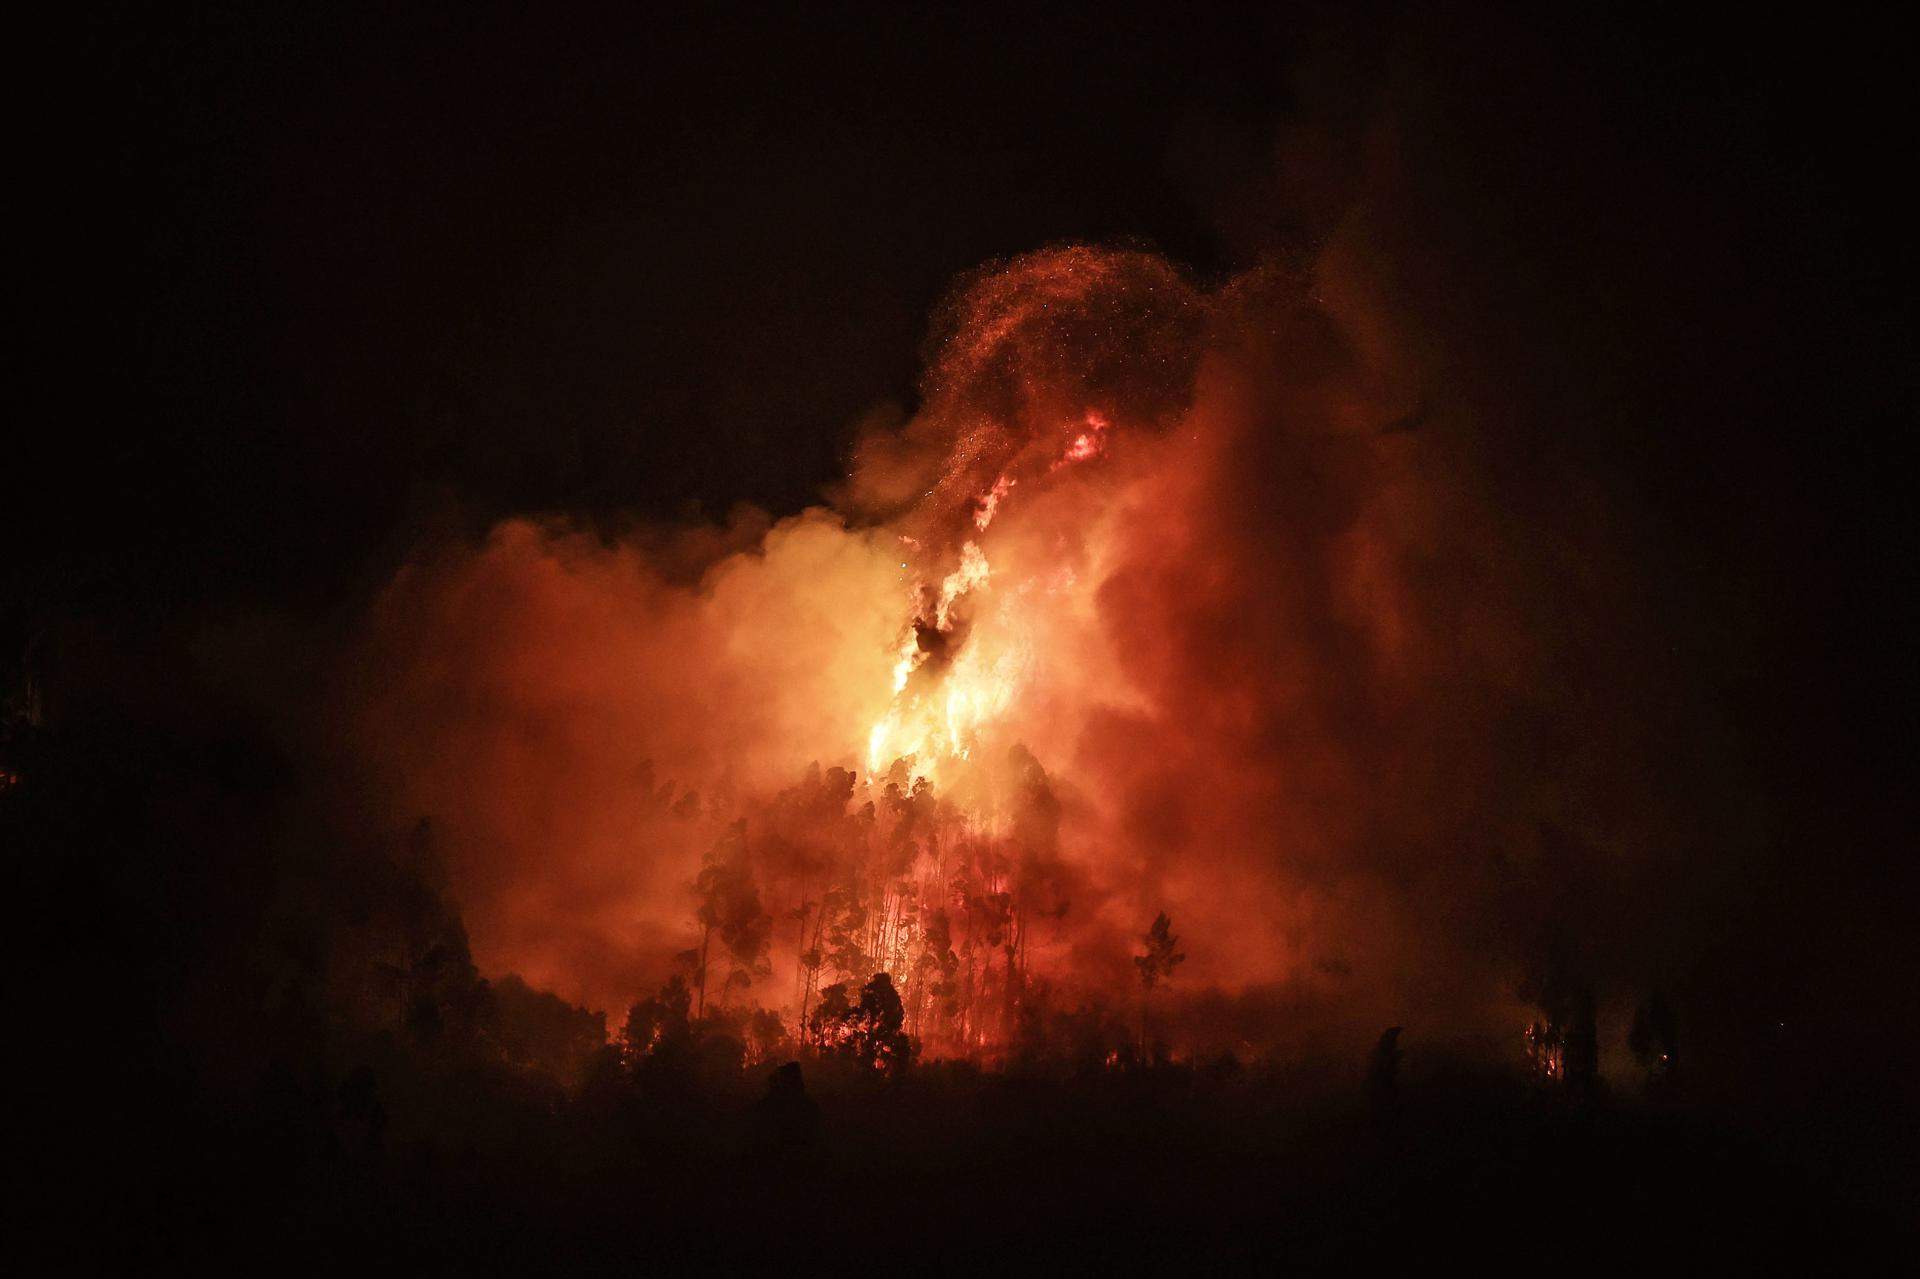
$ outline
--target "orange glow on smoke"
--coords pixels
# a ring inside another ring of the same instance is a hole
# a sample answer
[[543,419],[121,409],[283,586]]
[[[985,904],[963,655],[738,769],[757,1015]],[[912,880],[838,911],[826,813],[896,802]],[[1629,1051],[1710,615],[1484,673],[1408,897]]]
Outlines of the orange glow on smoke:
[[[1472,734],[1513,720],[1504,709],[1538,660],[1529,622],[1501,591],[1466,592],[1490,518],[1459,483],[1435,484],[1419,436],[1389,428],[1408,414],[1385,325],[1354,278],[1329,278],[1325,303],[1257,278],[1205,295],[1152,255],[1074,248],[1039,253],[981,275],[952,302],[920,412],[902,428],[867,433],[833,502],[776,522],[745,514],[727,528],[662,529],[610,542],[555,521],[508,520],[481,545],[424,552],[388,587],[372,623],[354,742],[373,761],[374,807],[396,829],[431,813],[481,964],[615,1013],[677,971],[705,977],[708,1006],[770,1009],[800,1028],[833,984],[887,971],[927,1051],[990,1052],[1042,1008],[1138,1008],[1137,938],[1159,911],[1170,913],[1189,956],[1172,990],[1284,991],[1290,1008],[1336,1006],[1371,1038],[1412,983],[1476,979],[1472,964],[1422,964],[1426,902],[1383,885],[1444,873],[1445,892],[1475,892],[1477,814],[1495,810],[1525,839],[1579,796],[1507,783]],[[729,886],[709,912],[727,928],[695,918],[700,877]]]
[[[721,531],[717,552],[688,535],[611,547],[527,520],[505,523],[477,553],[418,560],[386,594],[376,668],[400,674],[374,698],[369,736],[386,745],[402,811],[435,815],[483,964],[615,1010],[660,982],[697,933],[689,887],[703,865],[745,866],[772,940],[709,977],[706,998],[772,1005],[793,1025],[837,970],[804,963],[831,903],[858,898],[860,924],[841,929],[849,980],[861,964],[894,974],[921,1040],[968,1052],[1006,1035],[1031,984],[1131,991],[1134,935],[1162,908],[1196,924],[1228,903],[1269,920],[1198,948],[1184,979],[1263,980],[1289,972],[1296,952],[1282,921],[1299,916],[1300,898],[1270,872],[1272,842],[1321,838],[1323,821],[1276,805],[1266,767],[1240,763],[1265,671],[1196,669],[1210,639],[1188,629],[1238,553],[1210,505],[1239,426],[1223,379],[1199,379],[1202,301],[1155,258],[1063,249],[986,278],[966,297],[922,414],[902,432],[865,441],[841,512],[817,509],[768,527]],[[1001,1000],[935,1027],[935,989],[949,1000]],[[806,789],[836,766],[855,779],[844,800]],[[943,927],[958,965],[943,982],[930,975]],[[677,585],[666,569],[691,555],[698,584]],[[1204,779],[1205,793],[1168,790],[1172,778]],[[1303,778],[1323,766],[1299,754]]]

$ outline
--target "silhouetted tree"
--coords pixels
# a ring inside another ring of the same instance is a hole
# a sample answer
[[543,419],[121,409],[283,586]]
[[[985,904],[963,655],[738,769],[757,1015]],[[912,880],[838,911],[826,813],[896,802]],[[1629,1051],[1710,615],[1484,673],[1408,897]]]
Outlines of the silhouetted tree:
[[914,968],[913,998],[916,1024],[924,1038],[928,1031],[922,1021],[926,1010],[931,1010],[935,1032],[942,1031],[956,1014],[959,989],[956,979],[961,962],[953,948],[951,918],[946,909],[936,909],[927,913],[921,937],[921,949]]
[[665,1045],[684,1045],[690,1038],[691,993],[684,978],[674,973],[656,995],[636,1003],[630,1008],[622,1035],[625,1060],[632,1067]]
[[852,1006],[847,993],[847,983],[832,983],[820,991],[820,1002],[811,1015],[808,1024],[808,1037],[815,1046],[828,1052],[840,1048],[841,1032]]
[[707,858],[695,881],[696,917],[702,931],[696,966],[697,998],[694,1011],[696,1018],[705,1015],[712,940],[717,933],[730,958],[730,970],[723,987],[723,996],[738,986],[742,988],[771,971],[765,958],[772,934],[772,916],[762,905],[758,888],[747,865],[746,822],[737,820]]
[[492,984],[496,1009],[496,1032],[503,1055],[510,1063],[539,1071],[567,1083],[577,1083],[584,1075],[592,1057],[606,1042],[605,1016],[571,1004],[555,995],[529,987],[517,976],[509,975]]
[[766,1009],[755,1009],[748,1016],[745,1027],[747,1049],[750,1060],[760,1062],[785,1052],[791,1047],[786,1026],[777,1012]]
[[824,991],[822,1003],[813,1020],[813,1038],[822,1051],[856,1062],[864,1068],[892,1076],[905,1069],[911,1059],[911,1042],[904,1030],[904,1008],[890,976],[883,972],[874,974],[862,988],[858,1004],[849,1003],[845,984],[837,984]]
[[1152,990],[1159,982],[1169,979],[1174,970],[1187,957],[1177,950],[1177,938],[1172,934],[1169,916],[1164,911],[1159,913],[1144,937],[1145,953],[1133,958],[1140,973],[1142,985],[1142,1052],[1151,1057],[1148,1041],[1148,1007]]
[[749,1132],[749,1153],[778,1165],[789,1165],[804,1162],[818,1150],[820,1136],[820,1114],[818,1106],[806,1092],[800,1065],[797,1061],[789,1061],[771,1072],[768,1079],[768,1094],[753,1107]]
[[1530,1066],[1540,1079],[1582,1093],[1590,1092],[1598,1083],[1598,1039],[1596,1001],[1592,986],[1580,978],[1562,948],[1557,945],[1550,949],[1541,968],[1524,983],[1521,993],[1539,1007],[1543,1016],[1530,1025],[1525,1035]]

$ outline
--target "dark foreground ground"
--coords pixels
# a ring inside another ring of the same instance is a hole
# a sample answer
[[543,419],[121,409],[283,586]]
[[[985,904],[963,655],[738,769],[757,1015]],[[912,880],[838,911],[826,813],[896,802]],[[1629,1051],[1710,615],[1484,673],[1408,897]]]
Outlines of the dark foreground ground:
[[335,1273],[374,1264],[440,1273],[676,1271],[691,1267],[790,1271],[820,1263],[849,1272],[1343,1270],[1363,1265],[1408,1272],[1450,1262],[1555,1273],[1794,1264],[1839,1268],[1910,1253],[1913,1220],[1895,1181],[1894,1134],[1844,1131],[1833,1119],[1783,1116],[1763,1126],[1680,1106],[1573,1100],[1499,1077],[1444,1073],[1407,1092],[1397,1119],[1315,1093],[1315,1082],[1256,1072],[1173,1068],[1070,1079],[1020,1078],[933,1067],[895,1085],[839,1079],[817,1082],[818,1138],[809,1142],[751,1097],[752,1080],[645,1091],[608,1081],[573,1098],[523,1081],[426,1071],[389,1086],[373,1123],[350,1096],[317,1102],[290,1079],[273,1080],[244,1112],[208,1113],[155,1096],[86,1189],[101,1210],[101,1231],[74,1238],[71,1253],[129,1264],[192,1261]]

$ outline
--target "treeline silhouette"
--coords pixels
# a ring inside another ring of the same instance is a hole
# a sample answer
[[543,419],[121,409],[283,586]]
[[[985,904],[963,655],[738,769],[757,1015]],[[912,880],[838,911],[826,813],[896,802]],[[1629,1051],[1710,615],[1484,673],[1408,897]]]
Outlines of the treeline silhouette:
[[[703,1010],[684,973],[630,1006],[619,1026],[513,978],[482,978],[435,862],[431,826],[372,840],[328,823],[305,801],[297,769],[258,742],[80,723],[57,732],[16,720],[7,726],[0,822],[17,901],[41,910],[17,968],[16,1057],[34,1077],[25,1209],[46,1223],[85,1203],[101,1225],[45,1241],[67,1265],[195,1260],[323,1272],[365,1263],[459,1271],[711,1265],[1113,1270],[1254,1265],[1304,1270],[1416,1264],[1437,1251],[1477,1253],[1574,1270],[1593,1264],[1742,1263],[1813,1248],[1829,1259],[1884,1238],[1901,1220],[1768,1127],[1672,1095],[1639,1101],[1450,1060],[1389,1033],[1370,1056],[1231,1055],[1181,1061],[1141,1049],[1140,1024],[1123,1010],[1005,1057],[998,1068],[914,1056],[907,1002],[886,970],[819,989],[804,1034],[743,1000]],[[1650,1000],[1633,1035],[1649,1071],[1670,1075],[1678,1031],[1672,1009]],[[1585,1017],[1579,993],[1544,996],[1542,1040],[1573,1062]],[[1139,972],[1160,983],[1178,967],[1181,941],[1163,918],[1139,938]]]

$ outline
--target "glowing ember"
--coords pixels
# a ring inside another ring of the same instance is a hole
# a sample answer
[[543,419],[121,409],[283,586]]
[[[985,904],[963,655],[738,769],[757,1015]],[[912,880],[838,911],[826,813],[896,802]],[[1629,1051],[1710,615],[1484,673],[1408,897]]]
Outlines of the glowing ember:
[[995,481],[994,485],[979,501],[978,509],[974,518],[976,528],[982,533],[989,527],[1000,504],[1005,498],[1017,481],[1003,475]]
[[1106,432],[1110,424],[1103,414],[1089,410],[1084,419],[1086,429],[1075,435],[1065,451],[1050,469],[1056,470],[1068,465],[1102,456],[1106,447]]

